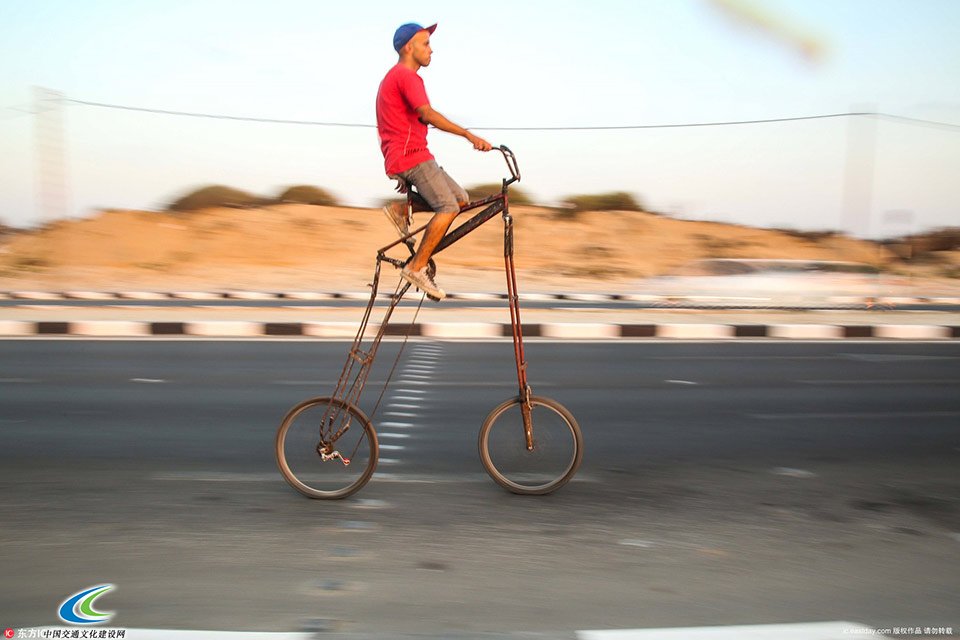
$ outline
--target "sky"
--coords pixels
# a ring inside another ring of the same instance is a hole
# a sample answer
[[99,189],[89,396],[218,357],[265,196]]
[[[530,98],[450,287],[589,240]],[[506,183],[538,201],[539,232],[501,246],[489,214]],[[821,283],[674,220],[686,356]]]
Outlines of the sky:
[[[373,207],[392,194],[376,139],[374,101],[379,81],[396,60],[391,35],[402,22],[437,23],[432,64],[421,71],[434,109],[515,153],[524,177],[519,186],[537,202],[555,205],[571,194],[629,191],[649,209],[680,218],[810,230],[836,229],[883,238],[960,222],[960,1],[948,0],[490,0],[484,3],[428,0],[406,5],[376,0],[335,3],[316,0],[0,0],[0,223],[30,227],[57,215],[88,216],[103,208],[160,209],[196,187],[220,183],[269,197],[294,184],[321,185],[347,204]],[[507,171],[499,154],[475,152],[464,139],[432,130],[429,145],[441,164],[463,185],[498,182]],[[559,130],[546,128],[669,125],[791,118],[852,112],[881,113],[953,125],[937,126],[883,117],[841,117],[745,125],[618,129]],[[72,100],[160,110],[255,118],[366,125],[353,127],[282,124],[171,115],[80,105]],[[36,103],[35,86],[59,92],[67,101]],[[40,183],[51,193],[62,183],[66,195],[44,205]],[[64,126],[59,141],[50,131],[59,116]],[[63,174],[48,169],[63,156]]]

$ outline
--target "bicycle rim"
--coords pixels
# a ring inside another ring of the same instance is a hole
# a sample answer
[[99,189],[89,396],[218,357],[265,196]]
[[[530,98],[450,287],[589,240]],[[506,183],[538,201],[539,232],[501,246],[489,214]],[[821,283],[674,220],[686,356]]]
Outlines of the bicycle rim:
[[[278,466],[285,480],[303,495],[317,499],[340,499],[351,495],[364,486],[375,471],[378,459],[378,444],[376,434],[367,416],[353,405],[337,399],[322,397],[307,400],[294,407],[284,418],[277,432],[275,450]],[[318,446],[333,457],[324,460],[318,450]],[[342,434],[335,440],[331,439],[338,432]],[[349,459],[349,464],[345,464],[343,458]]]
[[532,450],[527,449],[521,409],[522,401],[519,397],[508,400],[497,407],[488,415],[481,428],[479,439],[480,458],[486,471],[498,484],[514,493],[533,495],[547,494],[563,486],[574,476],[582,460],[582,438],[579,425],[567,409],[552,399],[534,396],[530,398],[534,446]]

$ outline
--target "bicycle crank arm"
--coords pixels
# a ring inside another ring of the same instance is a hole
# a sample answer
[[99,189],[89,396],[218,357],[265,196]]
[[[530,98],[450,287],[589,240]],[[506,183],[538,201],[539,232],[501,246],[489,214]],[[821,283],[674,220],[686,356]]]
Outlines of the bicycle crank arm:
[[326,462],[331,461],[337,459],[341,460],[344,466],[350,466],[350,459],[342,456],[339,451],[334,451],[332,454],[328,454],[321,452],[321,461]]

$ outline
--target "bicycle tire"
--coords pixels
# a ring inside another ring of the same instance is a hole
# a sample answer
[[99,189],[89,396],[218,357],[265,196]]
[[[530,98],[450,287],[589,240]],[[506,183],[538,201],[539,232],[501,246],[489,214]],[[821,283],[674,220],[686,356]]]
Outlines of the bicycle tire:
[[535,396],[530,397],[534,442],[534,451],[527,451],[521,414],[522,397],[516,396],[495,407],[485,420],[480,430],[478,444],[481,461],[486,471],[497,484],[511,492],[523,495],[544,495],[559,489],[573,477],[581,464],[583,455],[583,441],[580,428],[575,418],[562,404],[550,398]]
[[[354,494],[368,482],[375,471],[379,457],[379,447],[376,433],[369,418],[357,407],[340,399],[325,397],[307,399],[294,407],[284,417],[278,429],[275,441],[275,455],[280,472],[288,484],[300,493],[312,499],[342,499]],[[344,433],[332,446],[343,456],[350,459],[349,465],[336,458],[323,461],[317,449],[321,441],[320,425],[326,420],[330,425],[328,431],[346,426]],[[358,431],[353,428],[357,423],[363,428]]]

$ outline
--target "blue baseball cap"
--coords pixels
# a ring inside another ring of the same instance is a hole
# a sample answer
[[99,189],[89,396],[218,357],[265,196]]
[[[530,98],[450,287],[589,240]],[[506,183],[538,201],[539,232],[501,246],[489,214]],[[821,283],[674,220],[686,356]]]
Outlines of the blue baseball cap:
[[416,33],[425,30],[431,34],[435,31],[437,24],[426,27],[421,26],[415,23],[407,23],[399,27],[394,34],[393,43],[395,51],[399,52],[410,40]]

